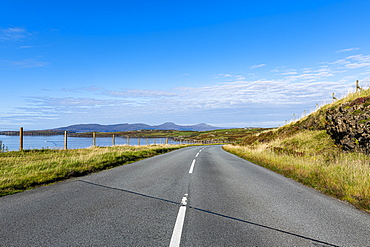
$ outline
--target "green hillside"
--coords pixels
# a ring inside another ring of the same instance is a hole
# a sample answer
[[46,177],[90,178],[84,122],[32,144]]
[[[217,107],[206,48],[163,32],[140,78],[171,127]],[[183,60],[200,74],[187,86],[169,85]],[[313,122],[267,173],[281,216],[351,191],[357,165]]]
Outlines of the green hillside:
[[370,161],[368,141],[370,128],[370,90],[365,90],[350,95],[331,104],[326,105],[304,118],[280,128],[245,137],[239,145],[228,145],[223,148],[228,151],[275,171],[328,194],[351,203],[359,208],[370,211]]

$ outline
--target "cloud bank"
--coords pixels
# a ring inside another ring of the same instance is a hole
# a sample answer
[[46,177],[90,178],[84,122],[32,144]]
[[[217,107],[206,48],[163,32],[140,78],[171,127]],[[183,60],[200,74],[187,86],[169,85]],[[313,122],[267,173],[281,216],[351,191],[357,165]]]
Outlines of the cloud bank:
[[[247,71],[245,75],[228,73],[221,73],[215,76],[210,76],[211,80],[219,80],[215,84],[207,86],[191,87],[178,87],[166,90],[120,89],[113,89],[96,86],[60,89],[61,97],[27,97],[27,107],[17,108],[12,117],[22,119],[27,116],[30,121],[38,121],[43,118],[52,119],[61,124],[61,120],[68,119],[65,124],[71,124],[71,119],[76,123],[103,123],[144,122],[157,124],[167,121],[174,121],[180,123],[194,123],[205,122],[227,127],[259,126],[264,127],[278,126],[291,119],[293,114],[300,116],[304,111],[309,112],[324,101],[330,101],[332,92],[338,96],[346,94],[350,88],[354,88],[355,80],[360,80],[361,86],[366,88],[370,86],[370,55],[359,54],[344,57],[332,62],[324,62],[313,68],[287,68],[283,66],[270,71],[269,75],[263,73],[264,77],[249,79]],[[81,95],[89,95],[89,97],[81,97]],[[5,118],[0,118],[5,122]]]

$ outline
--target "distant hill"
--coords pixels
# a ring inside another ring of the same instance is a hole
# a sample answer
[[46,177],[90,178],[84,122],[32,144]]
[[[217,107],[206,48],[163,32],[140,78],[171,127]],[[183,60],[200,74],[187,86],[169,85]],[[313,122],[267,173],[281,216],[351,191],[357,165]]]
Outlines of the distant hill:
[[168,130],[191,131],[207,131],[219,129],[223,128],[213,126],[203,123],[198,124],[194,125],[178,125],[171,122],[167,122],[160,125],[149,125],[141,123],[131,124],[126,123],[124,124],[107,125],[93,124],[80,124],[63,127],[52,129],[54,131],[59,131],[82,132],[110,132],[129,131],[142,130],[146,129],[157,130]]

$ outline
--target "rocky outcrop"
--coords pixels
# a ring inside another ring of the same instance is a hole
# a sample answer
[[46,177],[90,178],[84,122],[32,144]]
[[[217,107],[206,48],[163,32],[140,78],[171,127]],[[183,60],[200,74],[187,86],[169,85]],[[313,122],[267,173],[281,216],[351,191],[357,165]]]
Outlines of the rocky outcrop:
[[326,128],[329,135],[335,140],[336,144],[341,145],[344,150],[349,151],[358,151],[362,152],[366,154],[370,154],[370,97],[365,98],[359,98],[351,102],[346,103],[342,105],[338,108],[329,110],[326,113],[326,118],[327,124]]

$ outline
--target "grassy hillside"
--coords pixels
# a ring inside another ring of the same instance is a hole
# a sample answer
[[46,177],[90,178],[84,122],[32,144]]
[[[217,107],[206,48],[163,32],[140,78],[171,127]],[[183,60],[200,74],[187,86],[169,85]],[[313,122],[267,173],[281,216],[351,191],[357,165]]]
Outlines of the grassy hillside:
[[370,211],[370,156],[356,152],[344,152],[341,147],[336,145],[333,139],[328,135],[326,130],[327,124],[326,115],[328,110],[336,109],[344,103],[351,102],[359,98],[365,98],[370,96],[370,90],[366,90],[355,94],[351,94],[346,97],[331,104],[325,105],[315,112],[300,120],[283,127],[244,138],[243,142],[239,145],[226,145],[224,149],[246,159],[275,171],[337,198],[344,200],[364,210]]

